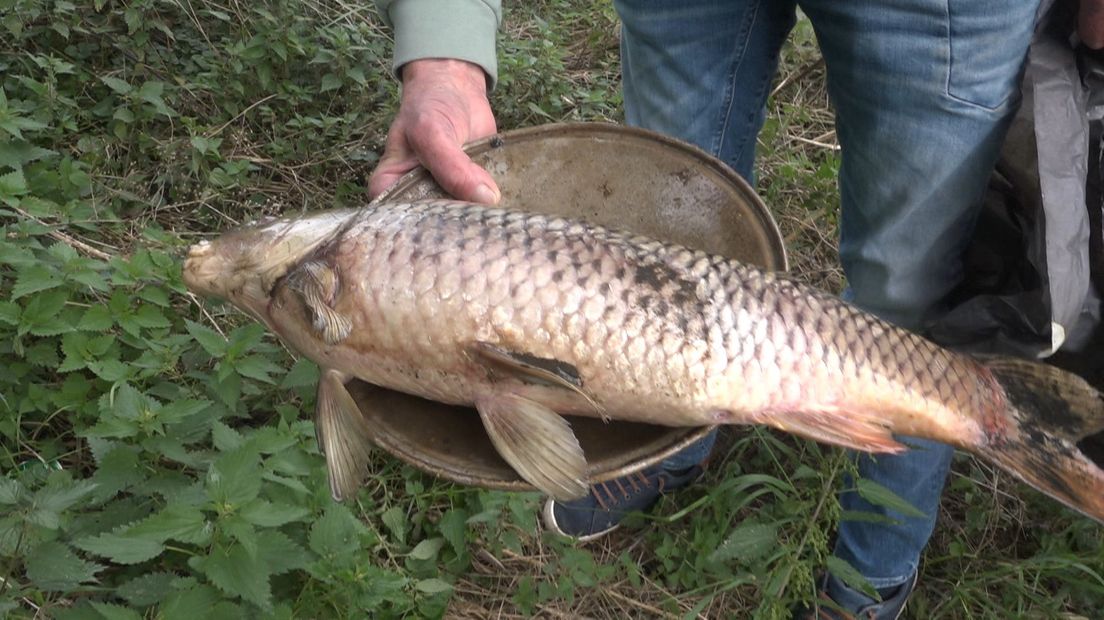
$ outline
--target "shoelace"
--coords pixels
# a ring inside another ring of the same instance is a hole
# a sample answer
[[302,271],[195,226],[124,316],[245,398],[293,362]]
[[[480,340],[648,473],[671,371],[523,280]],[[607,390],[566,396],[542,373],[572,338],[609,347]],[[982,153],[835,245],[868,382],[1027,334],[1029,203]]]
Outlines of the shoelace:
[[[609,486],[609,482],[602,482],[591,486],[591,492],[601,509],[609,512],[610,506],[618,504],[618,496]],[[633,492],[639,493],[643,489],[651,488],[653,483],[646,475],[640,472],[635,472],[627,476]],[[612,481],[617,487],[620,497],[627,502],[631,497],[631,493],[624,485],[621,478]],[[658,480],[658,490],[662,491],[664,487],[665,476],[659,475]]]

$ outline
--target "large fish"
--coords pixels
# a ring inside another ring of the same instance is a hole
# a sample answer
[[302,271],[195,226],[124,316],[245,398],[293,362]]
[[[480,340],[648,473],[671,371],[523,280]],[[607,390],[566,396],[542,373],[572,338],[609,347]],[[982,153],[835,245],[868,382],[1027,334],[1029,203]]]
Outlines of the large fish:
[[1002,358],[980,360],[945,349],[850,306],[834,296],[726,258],[567,219],[451,201],[423,201],[317,213],[253,224],[191,247],[183,272],[187,287],[200,294],[223,297],[269,326],[286,344],[320,365],[316,421],[334,498],[352,495],[366,474],[371,432],[344,384],[352,377],[440,402],[476,407],[496,449],[525,480],[559,499],[587,493],[586,459],[562,413],[671,425],[760,424],[832,444],[878,454],[905,451],[893,434],[931,438],[980,455],[1076,510],[1104,522],[1104,471],[1078,448],[1079,440],[1104,430],[1104,397],[1080,378],[1045,364]]

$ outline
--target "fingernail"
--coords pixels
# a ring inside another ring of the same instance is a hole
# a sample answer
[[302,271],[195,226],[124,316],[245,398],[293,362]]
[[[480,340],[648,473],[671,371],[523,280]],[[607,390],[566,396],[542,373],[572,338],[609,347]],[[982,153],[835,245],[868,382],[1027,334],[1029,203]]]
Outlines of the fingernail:
[[485,184],[482,184],[474,190],[474,197],[477,202],[485,204],[497,204],[501,197],[499,193],[493,190]]

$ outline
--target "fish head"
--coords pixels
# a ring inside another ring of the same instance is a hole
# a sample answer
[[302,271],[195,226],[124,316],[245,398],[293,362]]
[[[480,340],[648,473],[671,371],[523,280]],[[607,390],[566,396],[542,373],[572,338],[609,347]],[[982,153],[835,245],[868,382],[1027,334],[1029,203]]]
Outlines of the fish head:
[[201,296],[223,298],[267,324],[271,324],[267,315],[274,288],[281,278],[324,243],[335,236],[357,211],[351,210],[335,210],[300,216],[267,219],[231,230],[212,240],[205,240],[191,246],[183,266],[182,279],[189,290]]

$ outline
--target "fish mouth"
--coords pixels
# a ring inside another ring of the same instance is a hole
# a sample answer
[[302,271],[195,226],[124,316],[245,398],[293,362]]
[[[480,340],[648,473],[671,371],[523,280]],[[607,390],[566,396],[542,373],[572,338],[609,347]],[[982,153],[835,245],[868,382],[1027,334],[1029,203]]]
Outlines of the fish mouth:
[[219,282],[224,273],[225,265],[216,252],[213,244],[207,240],[203,240],[189,248],[182,270],[182,278],[187,288],[196,294],[207,295],[218,294],[222,293]]

